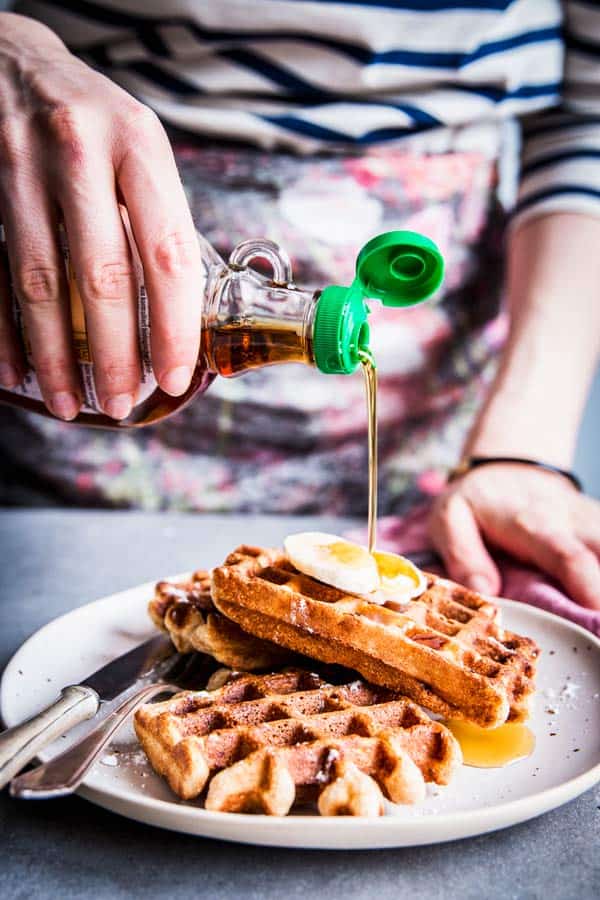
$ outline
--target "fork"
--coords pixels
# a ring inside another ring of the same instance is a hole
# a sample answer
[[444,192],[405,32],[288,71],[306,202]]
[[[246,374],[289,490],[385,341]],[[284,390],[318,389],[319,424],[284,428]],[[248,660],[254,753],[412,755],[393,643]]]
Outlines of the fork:
[[166,676],[169,681],[156,681],[139,688],[80,740],[50,761],[13,779],[10,784],[10,795],[22,799],[46,799],[69,795],[76,791],[95,762],[130,715],[146,701],[162,693],[174,693],[183,689],[194,689],[201,682],[205,684],[208,676],[217,666],[214,659],[203,654],[195,653],[186,656],[180,655]]

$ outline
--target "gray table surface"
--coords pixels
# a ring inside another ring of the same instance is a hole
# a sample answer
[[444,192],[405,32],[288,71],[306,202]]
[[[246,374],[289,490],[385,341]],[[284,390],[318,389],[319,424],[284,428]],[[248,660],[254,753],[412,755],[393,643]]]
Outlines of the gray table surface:
[[[236,845],[167,832],[121,818],[76,798],[34,803],[12,801],[4,791],[0,797],[0,896],[6,900],[53,898],[198,897],[255,900],[314,898],[465,898],[590,898],[600,895],[600,791],[598,787],[552,813],[507,830],[447,844],[396,850],[347,852],[293,850]],[[143,581],[213,562],[242,539],[276,544],[292,530],[337,528],[334,520],[212,517],[118,512],[0,511],[0,669],[4,666],[25,638],[45,623],[76,606]]]

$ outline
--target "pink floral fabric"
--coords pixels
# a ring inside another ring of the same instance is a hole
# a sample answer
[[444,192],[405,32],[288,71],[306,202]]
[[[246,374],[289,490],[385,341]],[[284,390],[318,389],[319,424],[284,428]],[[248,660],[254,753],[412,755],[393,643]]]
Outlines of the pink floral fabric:
[[[409,310],[394,310],[372,303],[371,332],[379,374],[380,497],[381,513],[405,512],[444,479],[447,468],[453,464],[494,369],[506,326],[500,313],[502,211],[497,200],[497,160],[485,151],[446,148],[443,152],[417,152],[400,145],[306,158],[248,148],[178,142],[174,150],[197,226],[225,259],[237,241],[263,235],[280,243],[292,257],[297,284],[315,287],[351,283],[357,249],[374,234],[392,229],[415,229],[435,239],[445,256],[447,272],[443,288],[432,302]],[[117,433],[89,430],[6,408],[0,411],[0,451],[6,475],[2,489],[4,502],[65,502],[81,505],[203,511],[242,511],[365,515],[367,459],[366,410],[361,372],[351,376],[325,376],[309,367],[295,365],[258,370],[233,380],[217,379],[205,395],[175,417],[142,431]]]

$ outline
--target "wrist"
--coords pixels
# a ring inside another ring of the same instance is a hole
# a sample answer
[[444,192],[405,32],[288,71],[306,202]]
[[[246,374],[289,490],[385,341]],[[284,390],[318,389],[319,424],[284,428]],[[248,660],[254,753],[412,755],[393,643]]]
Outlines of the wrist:
[[490,456],[478,455],[468,455],[463,457],[457,465],[448,474],[448,483],[457,480],[475,469],[491,465],[498,466],[523,467],[549,473],[562,478],[569,482],[576,491],[583,492],[582,483],[575,473],[570,470],[550,464],[545,461],[528,457],[522,457],[499,455]]

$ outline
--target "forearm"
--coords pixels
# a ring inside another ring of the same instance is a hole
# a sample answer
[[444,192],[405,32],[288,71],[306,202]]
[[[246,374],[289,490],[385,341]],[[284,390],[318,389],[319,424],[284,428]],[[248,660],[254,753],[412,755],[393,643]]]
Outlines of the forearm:
[[507,287],[510,328],[497,375],[484,406],[469,437],[465,450],[469,454],[519,455],[542,459],[564,467],[571,466],[580,421],[600,350],[600,220],[589,216],[570,213],[556,213],[532,220],[517,228],[509,238]]

